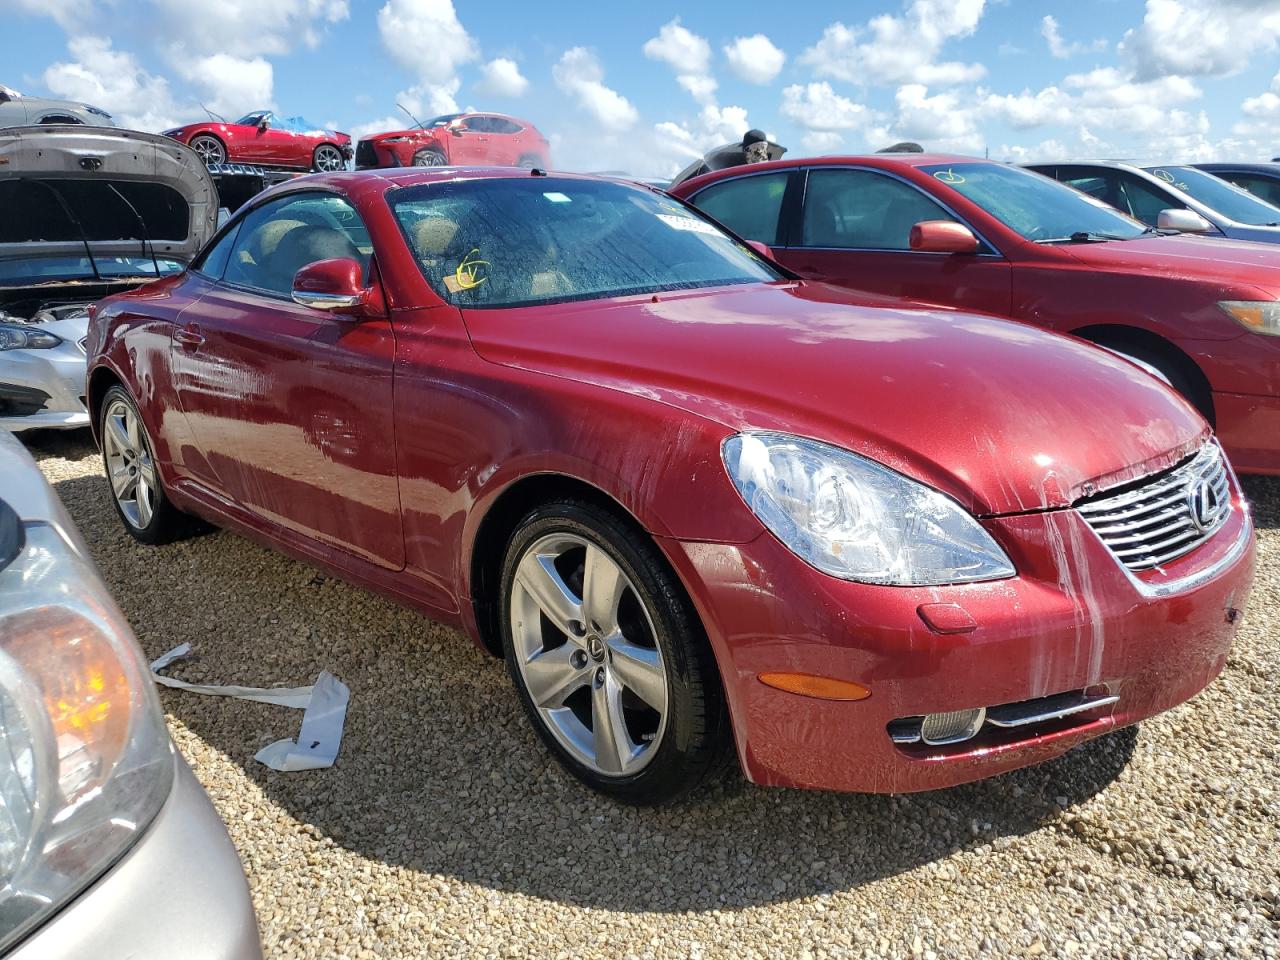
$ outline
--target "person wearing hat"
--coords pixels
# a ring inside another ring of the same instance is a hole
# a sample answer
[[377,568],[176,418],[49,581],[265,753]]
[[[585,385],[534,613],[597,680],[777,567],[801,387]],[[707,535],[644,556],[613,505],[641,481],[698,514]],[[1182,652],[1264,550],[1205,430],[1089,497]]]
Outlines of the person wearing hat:
[[745,165],[769,161],[769,144],[766,134],[760,130],[752,128],[745,133],[742,140],[742,147]]

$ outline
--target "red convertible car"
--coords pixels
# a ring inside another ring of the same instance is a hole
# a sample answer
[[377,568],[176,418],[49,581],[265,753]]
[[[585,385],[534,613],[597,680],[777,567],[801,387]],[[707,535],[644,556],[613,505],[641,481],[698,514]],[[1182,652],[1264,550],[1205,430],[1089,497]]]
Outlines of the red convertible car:
[[1280,474],[1280,252],[1271,245],[1166,235],[1049,178],[1013,166],[969,158],[914,154],[819,158],[740,167],[687,181],[672,190],[744,237],[767,244],[776,260],[803,276],[851,288],[1003,316],[1081,337],[1129,358],[1179,390],[1212,424],[1237,469],[1249,473]]
[[410,129],[382,133],[360,140],[356,148],[355,161],[357,169],[420,166],[515,166],[546,169],[550,166],[550,145],[532,123],[518,118],[496,114],[460,113],[439,116]]
[[298,179],[261,194],[227,224],[185,273],[101,302],[90,325],[88,396],[114,503],[127,531],[146,544],[181,536],[192,514],[239,531],[461,627],[506,663],[521,702],[548,749],[587,785],[630,803],[659,803],[694,787],[731,743],[755,783],[891,792],[941,788],[1038,761],[1189,699],[1221,670],[1249,591],[1255,557],[1250,516],[1232,472],[1203,419],[1173,391],[1128,362],[1080,342],[990,317],[908,305],[796,279],[689,207],[654,190],[617,181],[509,170],[354,172]]
[[329,172],[345,169],[352,156],[351,138],[347,134],[319,127],[299,117],[281,117],[270,111],[259,111],[245,115],[233,123],[213,121],[195,123],[164,131],[165,135],[188,145],[209,165],[228,163],[245,163],[271,167]]

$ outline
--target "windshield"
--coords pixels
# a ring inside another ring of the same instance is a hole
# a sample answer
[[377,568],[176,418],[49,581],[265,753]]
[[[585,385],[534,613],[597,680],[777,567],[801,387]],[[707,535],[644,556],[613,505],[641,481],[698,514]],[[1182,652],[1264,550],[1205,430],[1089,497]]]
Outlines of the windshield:
[[1146,232],[1148,228],[1105,204],[1043,175],[1019,168],[995,163],[974,162],[942,165],[924,166],[919,168],[979,206],[1025,238],[1040,242],[1062,242],[1087,233],[1090,238],[1131,239]]
[[445,126],[454,120],[463,116],[463,114],[457,113],[438,116],[421,123],[422,128],[426,129]]
[[94,280],[94,264],[103,279],[117,280],[140,278],[154,279],[157,275],[156,266],[158,262],[160,277],[179,272],[184,268],[179,262],[163,258],[153,262],[151,258],[103,256],[95,256],[93,265],[86,256],[61,256],[27,257],[0,260],[0,286],[26,286],[74,280]]
[[1180,190],[1224,216],[1238,223],[1259,226],[1280,226],[1280,209],[1217,177],[1193,168],[1178,166],[1174,167],[1152,167],[1146,168],[1152,175]]
[[252,126],[256,126],[261,119],[265,116],[270,118],[271,114],[265,114],[261,112],[256,112],[244,116],[235,121],[235,125]]
[[458,306],[487,308],[532,305],[710,286],[771,281],[781,276],[751,250],[700,215],[671,199],[646,189],[608,181],[532,177],[527,179],[484,179],[433,183],[404,188],[389,194],[390,204],[425,278],[443,299]]

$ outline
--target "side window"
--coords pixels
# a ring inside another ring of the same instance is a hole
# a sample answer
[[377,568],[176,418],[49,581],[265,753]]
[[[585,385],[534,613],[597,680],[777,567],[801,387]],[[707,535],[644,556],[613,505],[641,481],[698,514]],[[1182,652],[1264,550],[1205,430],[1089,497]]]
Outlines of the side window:
[[802,222],[802,246],[853,249],[908,250],[911,226],[925,220],[955,220],[951,214],[916,188],[885,175],[863,170],[810,170]]
[[485,116],[474,116],[466,120],[467,129],[472,132],[481,133],[493,133],[492,118]]
[[193,270],[213,280],[218,280],[222,278],[234,247],[238,232],[238,226],[233,226],[202,253],[193,266]]
[[745,239],[760,241],[771,246],[780,244],[779,231],[781,210],[791,172],[783,172],[746,176],[711,185],[691,198],[694,205],[725,225]]
[[497,133],[510,135],[518,133],[523,129],[520,125],[504,118],[491,118],[493,132]]
[[231,251],[224,278],[228,282],[280,295],[288,295],[292,289],[294,274],[304,266],[320,260],[342,258],[356,259],[366,271],[372,254],[372,245],[364,224],[348,201],[333,194],[308,193],[279,198],[248,213],[243,219]]
[[1157,224],[1159,213],[1166,209],[1184,209],[1185,205],[1163,191],[1128,173],[1123,173],[1120,177],[1120,189],[1123,201],[1118,208],[1142,222],[1152,226]]
[[1263,200],[1274,205],[1280,204],[1280,181],[1254,175],[1230,172],[1209,171],[1221,178],[1253,194]]

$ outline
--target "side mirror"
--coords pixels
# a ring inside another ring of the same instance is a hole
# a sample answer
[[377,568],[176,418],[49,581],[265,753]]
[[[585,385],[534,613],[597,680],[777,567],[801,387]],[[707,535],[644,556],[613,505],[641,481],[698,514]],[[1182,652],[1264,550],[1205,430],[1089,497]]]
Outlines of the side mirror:
[[313,262],[299,269],[294,277],[291,296],[294,301],[301,305],[335,314],[356,317],[365,316],[372,312],[373,290],[364,286],[363,268],[357,260],[349,258],[338,258]]
[[755,240],[747,240],[746,243],[750,248],[763,257],[771,261],[775,258],[769,246],[761,241]]
[[257,126],[260,131],[264,131],[268,129],[270,125],[270,121],[267,117],[263,117],[259,119]]
[[461,124],[453,124],[449,129],[453,136],[458,137],[462,136],[463,132],[467,129],[465,125]]
[[1157,222],[1157,228],[1175,230],[1182,233],[1207,233],[1214,229],[1212,224],[1199,214],[1189,209],[1170,209],[1159,211]]
[[912,226],[909,237],[909,246],[913,251],[943,253],[976,253],[979,248],[979,243],[976,237],[968,227],[958,222],[942,220],[920,221]]

